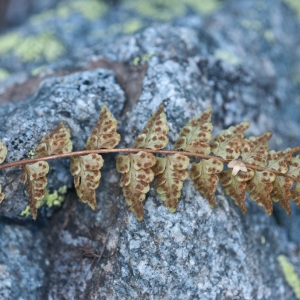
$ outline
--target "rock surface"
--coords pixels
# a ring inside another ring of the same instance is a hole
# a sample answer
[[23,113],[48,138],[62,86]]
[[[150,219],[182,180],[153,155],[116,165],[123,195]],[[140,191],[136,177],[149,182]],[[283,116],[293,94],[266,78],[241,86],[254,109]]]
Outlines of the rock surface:
[[[248,214],[243,216],[219,186],[216,195],[217,207],[211,211],[207,201],[196,192],[190,180],[185,181],[177,213],[169,214],[152,186],[145,203],[145,221],[140,223],[127,210],[119,183],[119,176],[115,169],[115,155],[106,155],[100,186],[97,190],[98,207],[95,212],[79,201],[72,187],[72,179],[68,172],[68,160],[51,162],[52,169],[48,177],[50,193],[65,185],[69,188],[62,206],[55,210],[44,207],[40,209],[38,220],[33,222],[20,215],[27,204],[24,188],[19,182],[20,171],[13,169],[1,173],[0,184],[5,185],[6,200],[0,206],[1,249],[0,254],[0,298],[9,299],[294,299],[298,297],[288,285],[277,256],[284,254],[300,275],[300,260],[299,209],[293,206],[293,215],[288,219],[282,216],[281,209],[277,207],[275,216],[269,217],[251,201],[247,200]],[[179,130],[189,119],[210,106],[214,108],[213,122],[216,133],[222,129],[248,119],[252,123],[248,134],[257,134],[269,130],[275,132],[270,147],[276,149],[300,145],[299,124],[299,80],[299,52],[293,50],[299,48],[299,22],[290,8],[280,1],[245,1],[226,2],[221,9],[208,16],[191,15],[165,24],[154,24],[132,35],[117,34],[103,38],[103,42],[91,43],[91,34],[73,47],[71,59],[63,57],[43,67],[53,76],[43,79],[34,94],[19,102],[5,104],[0,107],[0,137],[9,149],[8,161],[23,159],[34,148],[42,136],[50,131],[63,119],[70,129],[75,150],[84,149],[86,139],[97,120],[101,105],[106,104],[118,120],[122,139],[119,147],[132,146],[133,140],[143,128],[150,115],[163,102],[170,127],[170,146],[176,140]],[[13,65],[11,77],[4,81],[2,88],[5,94],[23,71],[27,82],[30,71],[41,63],[31,61]],[[114,16],[120,16],[123,6],[104,16],[103,24]],[[72,46],[75,38],[72,34],[60,38]],[[2,69],[7,67],[11,57],[6,55],[0,62]],[[86,28],[96,26],[98,21],[86,21]],[[75,17],[70,13],[70,24],[76,23]],[[141,89],[132,86],[132,80],[140,84]],[[29,22],[24,32],[33,25]]]

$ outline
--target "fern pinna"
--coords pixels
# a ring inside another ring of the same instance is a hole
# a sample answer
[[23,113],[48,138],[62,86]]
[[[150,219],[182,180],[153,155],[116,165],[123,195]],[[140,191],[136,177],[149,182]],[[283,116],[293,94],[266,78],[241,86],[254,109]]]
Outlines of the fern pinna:
[[[181,129],[173,150],[163,150],[169,142],[167,135],[169,130],[163,105],[151,116],[145,128],[135,140],[133,148],[113,148],[119,143],[121,138],[117,131],[117,121],[103,104],[98,121],[86,143],[87,150],[72,152],[72,143],[70,139],[70,130],[62,123],[51,133],[43,137],[36,149],[36,158],[8,163],[1,165],[0,169],[22,165],[22,182],[26,183],[29,195],[30,209],[33,219],[37,218],[37,209],[42,205],[46,192],[47,180],[46,176],[49,170],[47,160],[65,157],[71,157],[70,171],[74,178],[74,184],[79,198],[94,210],[96,209],[96,198],[95,189],[99,186],[101,175],[100,170],[104,162],[101,154],[106,153],[119,152],[124,154],[118,156],[116,166],[121,176],[120,182],[126,202],[139,221],[144,219],[143,202],[150,188],[150,184],[156,177],[156,190],[170,212],[176,211],[184,181],[190,176],[196,189],[207,199],[211,207],[215,206],[214,194],[219,181],[226,192],[241,209],[246,214],[245,200],[247,191],[251,199],[264,208],[267,214],[271,216],[273,209],[273,202],[277,202],[283,207],[287,214],[291,213],[290,201],[291,197],[296,205],[300,206],[300,155],[294,155],[300,151],[300,147],[278,151],[269,151],[268,142],[273,133],[268,132],[245,139],[244,134],[250,124],[246,121],[222,131],[212,139],[211,108],[209,108],[199,116],[192,119]],[[8,150],[0,139],[0,163],[4,162]],[[189,157],[194,157],[199,160],[188,169],[190,164]],[[0,203],[5,196],[0,187]],[[154,155],[159,153],[160,157]]]

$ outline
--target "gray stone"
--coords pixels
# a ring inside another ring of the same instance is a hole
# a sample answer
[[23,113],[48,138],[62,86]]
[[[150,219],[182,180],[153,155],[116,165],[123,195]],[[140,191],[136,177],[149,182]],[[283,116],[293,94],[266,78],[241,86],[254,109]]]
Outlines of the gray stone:
[[[210,210],[207,200],[197,194],[190,179],[185,181],[177,213],[169,214],[152,186],[145,202],[145,221],[140,224],[126,208],[115,167],[115,155],[105,155],[100,186],[97,190],[98,205],[95,212],[79,201],[72,187],[72,179],[68,172],[68,160],[53,161],[53,169],[49,175],[49,188],[55,190],[64,184],[70,188],[62,207],[55,211],[40,210],[37,222],[21,221],[20,213],[27,204],[23,186],[19,184],[19,170],[1,171],[1,184],[9,183],[4,189],[8,197],[1,205],[1,259],[0,295],[5,299],[19,298],[80,299],[297,299],[285,279],[278,260],[279,254],[284,254],[300,275],[298,218],[300,210],[293,206],[293,215],[288,223],[277,207],[275,216],[269,217],[253,201],[247,200],[248,215],[243,215],[218,185],[216,195],[216,209]],[[67,75],[51,77],[43,81],[35,94],[23,101],[1,106],[0,136],[9,148],[8,161],[24,158],[35,146],[43,135],[49,132],[63,119],[70,128],[75,150],[83,149],[87,138],[97,119],[102,104],[106,104],[118,120],[122,139],[119,147],[131,147],[134,139],[143,128],[149,117],[162,102],[165,106],[170,129],[169,137],[171,149],[181,127],[191,118],[210,106],[214,109],[213,122],[216,134],[222,129],[248,119],[251,123],[249,134],[258,134],[268,130],[274,131],[272,148],[300,145],[298,107],[295,100],[300,86],[289,79],[298,72],[287,67],[297,60],[299,54],[290,49],[298,43],[299,24],[283,3],[269,0],[262,3],[258,1],[241,1],[237,4],[226,3],[223,9],[206,18],[193,16],[165,24],[155,24],[133,35],[110,38],[90,48],[76,48],[80,70]],[[105,60],[122,62],[132,66],[135,58],[150,54],[139,100],[123,109],[130,102],[124,81],[113,66]],[[270,30],[280,43],[271,44],[263,37],[264,30]],[[256,19],[265,20],[260,24],[262,31],[245,26],[255,24]],[[270,22],[265,18],[266,12],[272,12]],[[82,71],[92,65],[101,69]],[[31,285],[20,294],[26,282]],[[245,9],[252,12],[249,16],[244,13]],[[14,290],[10,287],[18,285],[19,289]],[[18,253],[11,253],[12,246]],[[25,270],[16,266],[28,266]]]

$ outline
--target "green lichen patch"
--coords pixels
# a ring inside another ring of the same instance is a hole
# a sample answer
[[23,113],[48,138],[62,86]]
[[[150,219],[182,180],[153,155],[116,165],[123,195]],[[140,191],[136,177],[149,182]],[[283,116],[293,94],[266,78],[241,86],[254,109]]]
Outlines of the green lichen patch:
[[7,34],[0,37],[0,55],[6,55],[11,51],[17,47],[21,40],[21,36],[17,33],[9,33],[11,34]]
[[71,3],[71,7],[82,14],[85,18],[91,20],[95,20],[99,18],[105,13],[106,13],[108,8],[107,7],[104,3],[97,0],[87,0],[83,1],[77,0],[79,1],[72,1]]
[[143,21],[137,18],[133,18],[124,23],[123,28],[123,32],[126,34],[131,34],[137,31],[143,27],[144,26]]
[[24,62],[35,61],[42,61],[40,60],[52,61],[65,53],[65,49],[61,42],[55,37],[54,33],[50,32],[47,32],[33,36],[22,37],[17,33],[8,34],[0,38],[0,55],[5,55],[14,54],[20,57]]
[[20,213],[20,216],[25,216],[23,217],[27,218],[31,216],[30,208],[30,205],[27,205],[24,210]]
[[224,50],[218,49],[215,52],[215,56],[219,59],[227,63],[232,65],[236,65],[240,63],[240,59],[237,56],[230,52]]
[[[67,186],[65,185],[63,186],[62,186],[57,190],[53,191],[53,193],[51,193],[47,188],[46,190],[46,194],[44,198],[42,200],[41,206],[45,205],[50,208],[51,207],[57,207],[61,206],[65,199],[65,196],[67,192]],[[24,210],[20,213],[20,216],[25,216],[23,217],[27,218],[31,216],[30,208],[30,205],[27,205]]]
[[145,0],[136,1],[132,0],[133,1],[128,1],[125,5],[132,10],[137,11],[140,15],[154,19],[162,21],[168,21],[175,17],[182,16],[186,14],[186,7],[184,1],[180,0],[155,0],[151,1]]
[[202,1],[196,0],[185,0],[186,3],[190,6],[197,12],[205,14],[208,14],[213,12],[219,8],[220,8],[221,4],[221,2],[217,0],[200,0]]
[[49,61],[53,61],[65,53],[65,49],[62,43],[55,37],[54,33],[50,32],[44,32],[46,33],[39,34],[35,36],[30,36],[22,39],[17,47],[13,49],[15,54],[21,58],[24,62],[45,60],[51,62]]
[[150,52],[145,54],[140,57],[138,56],[133,59],[132,64],[135,66],[137,66],[144,63],[149,61],[152,56],[156,54],[154,52]]
[[67,186],[63,186],[56,190],[52,193],[51,194],[49,190],[46,190],[46,195],[43,200],[43,205],[46,205],[47,207],[60,206],[63,202],[65,198],[65,196],[67,192]]
[[9,77],[10,73],[9,75],[9,72],[2,68],[0,68],[0,81],[5,79]]
[[295,270],[293,266],[285,255],[279,255],[277,259],[280,265],[284,276],[286,281],[292,289],[297,299],[300,299],[300,280],[298,275]]
[[298,0],[283,0],[283,2],[284,2],[294,10],[299,20],[300,20],[300,1]]
[[131,0],[125,4],[127,7],[136,11],[141,15],[148,17],[152,19],[163,21],[168,21],[174,18],[186,15],[188,11],[188,7],[197,12],[203,14],[207,14],[212,12],[219,8],[221,4],[219,0],[168,0],[152,0],[154,1],[142,0],[137,1],[135,0]]

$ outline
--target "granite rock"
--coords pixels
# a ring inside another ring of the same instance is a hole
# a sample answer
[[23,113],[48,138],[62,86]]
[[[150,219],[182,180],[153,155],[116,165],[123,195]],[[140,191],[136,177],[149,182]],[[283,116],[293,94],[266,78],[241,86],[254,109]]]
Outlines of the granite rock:
[[[190,180],[185,181],[178,210],[175,214],[169,214],[152,186],[145,202],[145,222],[139,223],[126,207],[115,168],[115,155],[105,155],[100,186],[97,190],[98,205],[95,212],[79,201],[73,189],[67,160],[55,161],[49,177],[49,189],[56,190],[63,185],[70,187],[62,207],[54,211],[42,208],[35,223],[19,216],[26,204],[23,187],[19,183],[19,170],[9,170],[1,174],[1,183],[10,182],[4,189],[8,197],[1,205],[1,266],[0,288],[4,299],[20,298],[29,299],[47,298],[52,299],[298,299],[287,282],[278,259],[283,253],[294,266],[296,273],[300,274],[299,243],[299,209],[293,206],[293,214],[288,221],[282,217],[279,207],[275,216],[269,217],[251,201],[247,200],[248,215],[243,215],[219,186],[216,193],[216,208],[211,211],[207,201],[196,192]],[[163,24],[154,24],[132,35],[110,36],[89,48],[84,39],[79,46],[75,46],[76,68],[70,70],[69,63],[58,61],[51,65],[52,70],[63,70],[65,74],[55,72],[41,82],[35,93],[23,101],[1,105],[0,136],[9,148],[8,161],[25,158],[42,136],[64,120],[70,129],[75,151],[84,148],[86,139],[97,120],[101,105],[106,104],[118,120],[122,139],[119,147],[130,147],[151,114],[163,102],[170,127],[170,146],[176,140],[179,130],[189,119],[211,105],[214,110],[213,121],[216,133],[222,129],[248,119],[251,123],[248,134],[257,134],[269,130],[274,132],[272,148],[300,145],[298,108],[296,99],[300,84],[292,80],[299,71],[288,67],[297,61],[299,53],[291,51],[291,47],[299,45],[299,23],[288,7],[280,1],[243,1],[236,3],[226,2],[222,9],[208,16],[192,15]],[[135,75],[142,86],[140,97],[138,89],[129,93],[128,82],[120,74],[120,70],[131,72],[139,64],[147,67]],[[270,22],[264,21],[258,26],[255,20],[265,20],[266,11],[270,14]],[[22,283],[20,289],[11,289],[19,283],[19,277]],[[33,282],[31,288],[21,289],[25,284]],[[245,9],[252,12],[249,16],[244,13]],[[135,101],[130,100],[133,92]]]

